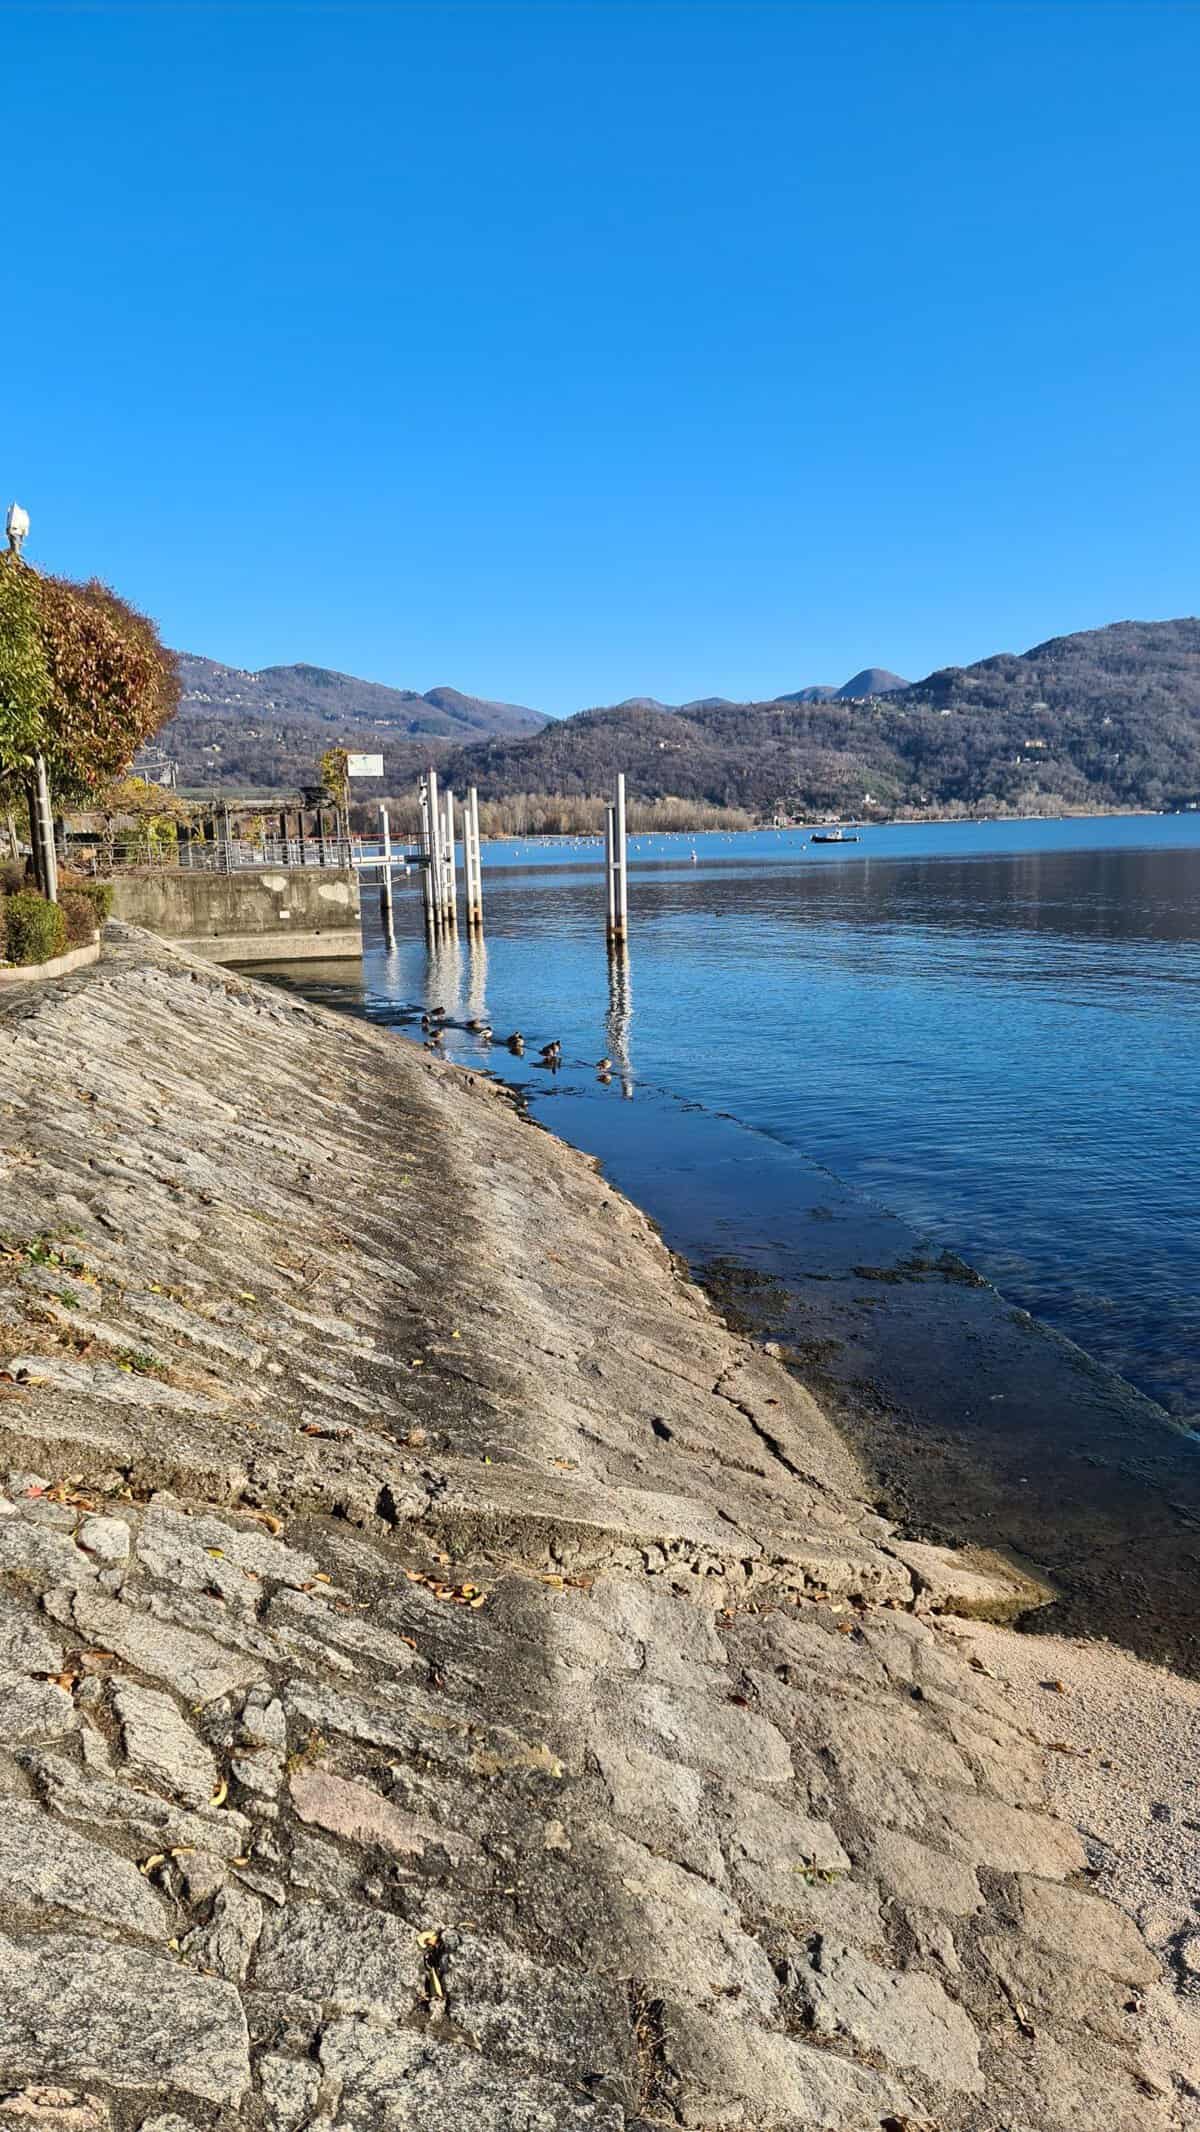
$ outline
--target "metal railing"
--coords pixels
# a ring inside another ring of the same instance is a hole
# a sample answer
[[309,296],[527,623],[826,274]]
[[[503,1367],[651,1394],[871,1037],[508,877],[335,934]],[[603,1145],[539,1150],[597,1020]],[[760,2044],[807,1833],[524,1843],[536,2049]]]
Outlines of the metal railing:
[[313,867],[358,867],[368,860],[361,837],[328,835],[285,838],[267,835],[259,839],[230,837],[213,840],[181,840],[176,863],[185,870],[200,870],[223,873],[267,866],[290,868]]
[[[262,867],[382,869],[388,862],[378,842],[371,838],[314,834],[299,838],[267,837],[178,840],[131,835],[104,842],[68,840],[60,855],[63,863],[95,877],[113,872],[183,870],[225,874]],[[409,853],[401,843],[388,854],[394,872],[406,876],[411,864],[419,863],[419,854]]]

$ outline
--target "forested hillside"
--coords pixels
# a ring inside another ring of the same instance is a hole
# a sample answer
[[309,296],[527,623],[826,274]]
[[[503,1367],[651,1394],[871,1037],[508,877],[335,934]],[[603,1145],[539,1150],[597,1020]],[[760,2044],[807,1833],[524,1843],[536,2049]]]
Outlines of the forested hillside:
[[542,713],[524,707],[468,696],[446,686],[423,693],[386,686],[311,665],[277,666],[250,673],[190,654],[177,654],[183,690],[179,714],[159,737],[161,746],[176,760],[181,786],[293,787],[312,781],[320,753],[335,742],[384,752],[391,779],[415,774],[431,743],[460,742],[495,733],[513,735],[531,733],[544,721]]
[[[431,758],[460,789],[473,782],[489,800],[524,794],[601,795],[618,768],[626,770],[631,796],[648,802],[666,796],[760,813],[1025,812],[1182,806],[1200,801],[1200,621],[1130,622],[1051,640],[1021,655],[1000,654],[967,668],[945,668],[908,687],[883,669],[867,669],[837,693],[809,688],[764,704],[709,699],[673,708],[642,698],[553,722],[527,709],[436,688],[421,696],[309,667],[274,668],[253,675],[183,656],[184,707],[162,738],[179,762],[183,786],[293,788],[312,780],[319,754],[334,740],[383,752],[386,790],[402,792]],[[847,696],[871,682],[879,694]]]
[[585,712],[519,740],[493,739],[447,755],[442,772],[459,784],[474,782],[488,798],[523,792],[599,793],[624,768],[633,794],[647,800],[663,794],[769,812],[956,811],[1058,812],[1064,809],[1174,807],[1200,802],[1200,619],[1127,623],[1051,640],[1022,655],[1000,654],[967,668],[948,668],[873,700],[696,705],[675,713],[636,705]]

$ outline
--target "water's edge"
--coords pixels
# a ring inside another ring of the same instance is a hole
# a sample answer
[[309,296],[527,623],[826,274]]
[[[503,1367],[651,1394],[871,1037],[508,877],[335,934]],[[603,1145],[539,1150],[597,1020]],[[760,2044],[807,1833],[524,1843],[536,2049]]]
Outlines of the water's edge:
[[[742,1199],[737,1222],[722,1211],[727,1168],[711,1141],[757,1138],[737,1123],[681,1107],[695,1125],[697,1166],[712,1198],[673,1209],[595,1128],[596,1107],[542,1101],[532,1110],[560,1136],[598,1156],[614,1184],[648,1212],[697,1279],[735,1323],[774,1344],[849,1441],[871,1475],[880,1509],[907,1529],[945,1544],[995,1547],[1041,1570],[1062,1596],[1028,1623],[1049,1632],[1104,1636],[1148,1658],[1200,1675],[1200,1440],[1122,1376],[1010,1300],[974,1269],[813,1164],[792,1159],[787,1176],[790,1227],[808,1224],[803,1252],[765,1223],[750,1234]],[[747,1179],[740,1173],[731,1187],[740,1200]]]
[[[1008,1299],[972,1267],[815,1164],[731,1116],[639,1084],[637,1104],[597,1105],[547,1077],[542,1085],[509,1079],[494,1049],[472,1069],[506,1086],[539,1125],[597,1159],[614,1186],[640,1207],[730,1320],[773,1344],[850,1443],[871,1477],[880,1509],[906,1528],[943,1544],[995,1548],[1041,1572],[1062,1596],[1028,1622],[1049,1632],[1105,1637],[1155,1661],[1200,1677],[1200,1439],[1114,1370]],[[655,1149],[669,1141],[671,1157],[655,1190]],[[304,992],[305,971],[300,967],[276,978]],[[338,1010],[370,1020],[361,1001],[342,999]],[[391,1020],[389,1032],[411,1043],[403,1025]]]

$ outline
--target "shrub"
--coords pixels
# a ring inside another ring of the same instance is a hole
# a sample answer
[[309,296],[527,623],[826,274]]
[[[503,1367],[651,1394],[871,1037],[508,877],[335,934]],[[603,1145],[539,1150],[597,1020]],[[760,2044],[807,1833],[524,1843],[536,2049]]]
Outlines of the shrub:
[[112,882],[80,878],[72,878],[64,884],[60,873],[60,888],[65,886],[73,896],[85,897],[93,908],[93,924],[98,927],[110,916],[115,887]]
[[26,865],[24,860],[15,859],[4,862],[0,867],[0,895],[17,894],[26,884]]
[[60,906],[64,916],[68,946],[72,948],[91,944],[94,939],[98,923],[95,905],[93,899],[76,891],[69,890],[61,895]]
[[67,924],[62,908],[47,901],[35,891],[25,890],[6,898],[5,909],[7,936],[7,953],[10,963],[22,965],[39,964],[57,957],[65,951],[67,939]]
[[0,892],[0,965],[7,960],[7,897]]

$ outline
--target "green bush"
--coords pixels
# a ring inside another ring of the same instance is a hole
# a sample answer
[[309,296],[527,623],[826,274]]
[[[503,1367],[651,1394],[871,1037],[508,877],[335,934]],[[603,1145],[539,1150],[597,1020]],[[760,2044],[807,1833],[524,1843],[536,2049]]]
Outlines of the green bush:
[[110,914],[114,895],[114,886],[112,882],[81,878],[73,875],[64,882],[60,874],[60,888],[69,890],[71,894],[86,898],[93,907],[95,926],[101,926]]
[[60,906],[64,915],[68,945],[72,948],[92,944],[97,928],[97,917],[94,899],[75,890],[68,890],[60,897]]
[[5,909],[8,958],[11,964],[28,965],[43,963],[65,953],[67,941],[67,923],[62,907],[48,902],[35,891],[25,890],[5,898]]

